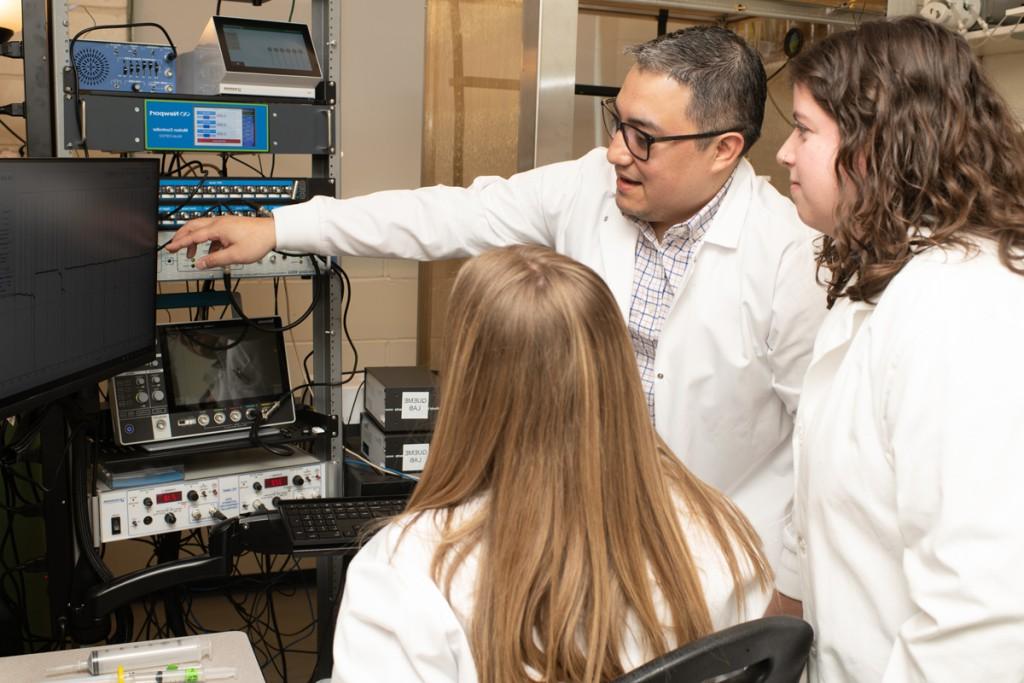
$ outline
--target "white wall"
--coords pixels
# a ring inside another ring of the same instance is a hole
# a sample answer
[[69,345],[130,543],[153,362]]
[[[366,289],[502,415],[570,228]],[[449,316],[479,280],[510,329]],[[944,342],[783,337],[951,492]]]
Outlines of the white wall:
[[1000,93],[1007,101],[1019,121],[1024,127],[1024,40],[1015,41],[1020,46],[1017,52],[987,56],[983,58],[983,68],[986,74]]
[[[425,0],[341,0],[341,98],[342,196],[349,197],[385,189],[414,188],[420,185],[423,101]],[[353,278],[354,295],[349,328],[358,338],[361,365],[413,365],[416,357],[417,263],[407,261],[347,258],[343,264]]]

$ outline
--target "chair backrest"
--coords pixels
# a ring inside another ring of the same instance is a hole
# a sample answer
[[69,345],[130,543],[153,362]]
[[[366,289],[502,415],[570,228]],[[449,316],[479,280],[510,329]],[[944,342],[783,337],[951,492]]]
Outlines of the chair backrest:
[[709,680],[733,683],[795,683],[800,680],[813,639],[813,629],[808,623],[795,617],[776,616],[762,618],[734,626],[712,634],[668,653],[616,679],[613,683],[698,683]]

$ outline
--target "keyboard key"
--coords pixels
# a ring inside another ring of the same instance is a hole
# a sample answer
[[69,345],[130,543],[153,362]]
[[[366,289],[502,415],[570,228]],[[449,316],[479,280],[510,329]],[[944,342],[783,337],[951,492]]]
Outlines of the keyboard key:
[[402,512],[408,496],[398,496],[282,501],[277,506],[292,541],[294,551],[347,552],[356,550],[366,539],[361,533],[364,525],[370,520],[386,518]]

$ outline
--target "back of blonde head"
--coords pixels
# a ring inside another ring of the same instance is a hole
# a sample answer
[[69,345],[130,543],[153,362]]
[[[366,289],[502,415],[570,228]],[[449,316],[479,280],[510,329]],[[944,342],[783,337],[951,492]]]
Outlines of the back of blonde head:
[[[752,566],[765,585],[769,574],[755,535],[745,520],[724,497],[689,474],[660,441],[651,426],[627,332],[616,303],[602,280],[591,269],[541,247],[510,247],[479,256],[464,265],[453,288],[441,381],[442,403],[427,468],[409,504],[409,512],[451,511],[482,494],[485,502],[477,514],[454,524],[450,515],[433,563],[435,580],[448,592],[455,572],[471,551],[479,550],[479,569],[469,636],[481,683],[523,680],[530,669],[546,681],[601,681],[624,673],[620,662],[626,614],[633,610],[653,655],[711,632],[712,624],[697,571],[679,521],[678,500],[722,548],[738,587],[741,565]],[[668,643],[652,597],[652,577],[667,601],[673,642]]]

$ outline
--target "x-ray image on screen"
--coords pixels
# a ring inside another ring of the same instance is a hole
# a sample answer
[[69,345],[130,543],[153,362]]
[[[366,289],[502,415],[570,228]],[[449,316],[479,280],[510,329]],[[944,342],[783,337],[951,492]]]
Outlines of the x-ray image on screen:
[[164,331],[165,367],[169,377],[171,403],[175,409],[203,407],[278,398],[287,388],[283,374],[278,335],[242,326],[233,326],[226,329],[169,328]]

